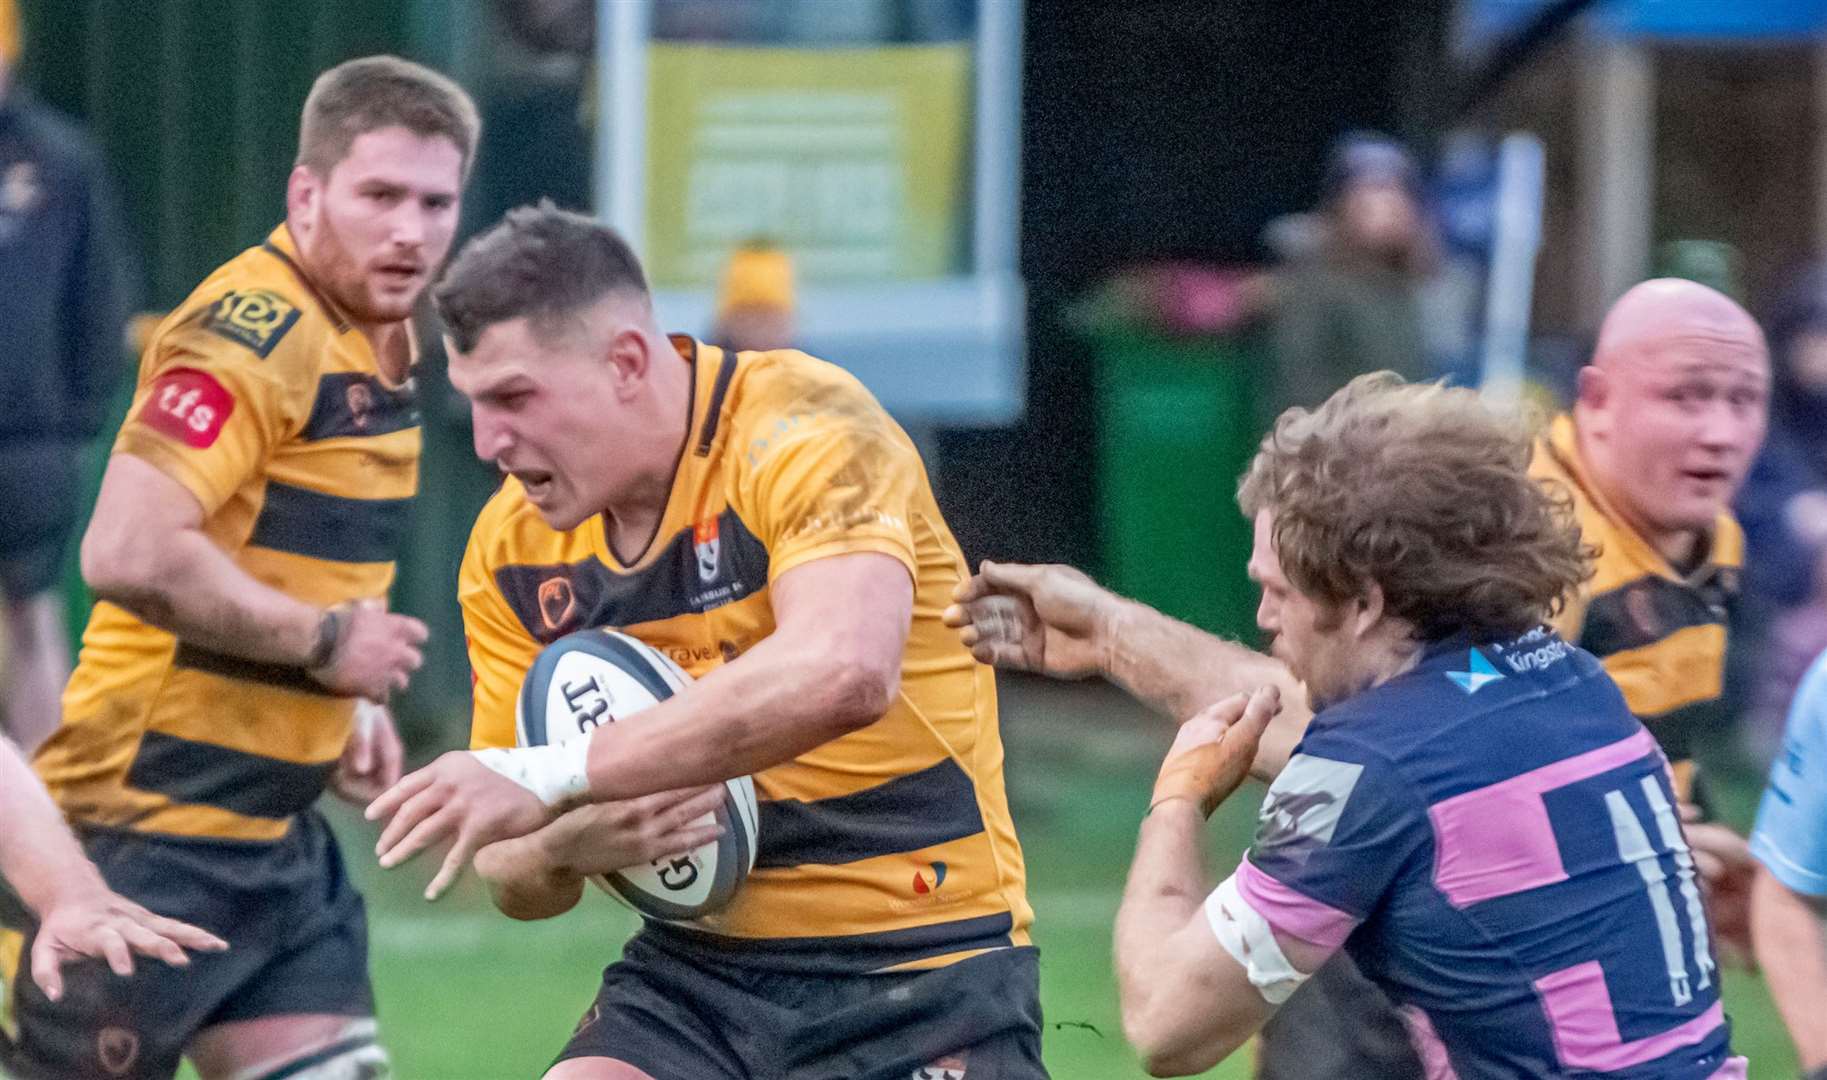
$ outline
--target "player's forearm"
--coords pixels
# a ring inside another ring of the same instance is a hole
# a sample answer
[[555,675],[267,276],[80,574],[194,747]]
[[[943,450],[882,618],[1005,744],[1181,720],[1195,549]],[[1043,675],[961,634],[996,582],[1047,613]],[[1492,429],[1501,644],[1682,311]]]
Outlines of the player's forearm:
[[1194,929],[1209,887],[1201,864],[1200,841],[1204,820],[1190,800],[1170,800],[1157,806],[1144,822],[1115,926],[1115,954],[1125,1035],[1154,1075],[1182,1075],[1205,1070],[1246,1039],[1260,1018],[1230,1015],[1229,1002],[1212,993],[1213,972],[1187,970],[1183,935]]
[[101,876],[85,856],[61,814],[13,744],[0,735],[0,823],[0,877],[5,879],[34,913],[42,914],[66,895],[105,888]]
[[851,662],[836,645],[794,639],[777,631],[732,662],[710,672],[685,693],[639,715],[599,729],[592,738],[588,768],[592,801],[627,799],[663,791],[705,785],[756,772],[791,759],[880,718],[898,693],[898,653],[892,669]]
[[1160,951],[1174,930],[1183,925],[1198,908],[1209,889],[1202,870],[1199,840],[1203,822],[1196,807],[1188,800],[1170,800],[1161,804],[1144,820],[1115,924],[1115,949],[1121,995],[1125,1004],[1145,999],[1156,986],[1154,974],[1161,958]]
[[1280,690],[1281,710],[1264,734],[1251,771],[1258,779],[1271,780],[1286,762],[1312,715],[1304,687],[1281,661],[1190,626],[1134,601],[1121,600],[1107,630],[1105,676],[1151,707],[1181,723],[1215,701],[1272,684]]
[[1805,1072],[1827,1066],[1827,923],[1827,911],[1787,888],[1762,867],[1758,868],[1751,901],[1752,936],[1757,959],[1773,998],[1788,1028]]
[[202,533],[193,529],[179,529],[163,536],[118,540],[98,554],[85,542],[84,573],[98,598],[117,604],[148,623],[168,631],[190,645],[255,661],[297,665],[308,664],[317,645],[323,611],[254,579]]

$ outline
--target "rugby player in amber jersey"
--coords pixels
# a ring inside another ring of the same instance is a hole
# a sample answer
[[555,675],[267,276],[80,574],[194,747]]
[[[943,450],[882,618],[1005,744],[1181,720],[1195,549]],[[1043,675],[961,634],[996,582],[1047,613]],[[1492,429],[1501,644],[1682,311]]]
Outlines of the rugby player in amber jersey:
[[[975,662],[938,617],[966,570],[911,441],[852,375],[791,349],[737,353],[660,332],[637,259],[612,229],[547,206],[517,210],[462,251],[435,295],[450,330],[452,383],[470,398],[478,453],[510,474],[474,529],[459,584],[475,679],[474,751],[446,755],[375,802],[369,815],[390,818],[379,848],[386,866],[445,838],[455,841],[429,892],[438,893],[474,852],[503,909],[528,917],[575,904],[599,828],[626,829],[628,801],[752,774],[760,801],[757,864],[726,908],[684,924],[648,922],[605,973],[597,1000],[547,1077],[556,1080],[844,1076],[893,1080],[948,1070],[1013,1078],[1042,1077],[1037,973],[1021,851],[1008,813],[993,672]],[[681,694],[564,746],[514,749],[515,693],[540,647],[578,627],[612,626],[668,653],[697,677]]]
[[[389,56],[342,63],[318,79],[305,103],[283,225],[209,275],[154,332],[143,356],[135,400],[117,439],[82,548],[83,573],[98,597],[61,720],[35,765],[111,888],[140,903],[182,917],[230,941],[228,952],[199,956],[186,971],[145,964],[127,981],[78,965],[57,1003],[29,978],[16,984],[17,1030],[0,1036],[0,1066],[24,1080],[85,1075],[168,1079],[187,1056],[206,1080],[277,1075],[304,1077],[384,1076],[388,1067],[373,1018],[363,908],[314,800],[327,788],[362,804],[398,775],[401,749],[381,703],[418,668],[425,626],[384,607],[418,474],[419,438],[409,314],[450,247],[479,124],[465,92],[440,74]],[[11,941],[25,947],[39,929],[27,921]]]

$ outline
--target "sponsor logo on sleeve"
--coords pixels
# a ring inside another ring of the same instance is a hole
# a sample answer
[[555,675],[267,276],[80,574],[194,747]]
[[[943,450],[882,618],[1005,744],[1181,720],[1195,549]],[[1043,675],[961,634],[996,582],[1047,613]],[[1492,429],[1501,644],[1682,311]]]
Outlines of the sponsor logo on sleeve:
[[209,309],[202,322],[203,328],[248,348],[262,359],[267,358],[277,344],[299,319],[300,309],[278,294],[262,288],[230,292]]
[[1309,852],[1331,841],[1345,806],[1362,774],[1363,765],[1296,753],[1270,789],[1261,807],[1253,854],[1304,861]]
[[207,372],[190,368],[177,368],[162,375],[154,382],[137,418],[141,423],[194,449],[207,449],[217,440],[236,403],[232,394]]

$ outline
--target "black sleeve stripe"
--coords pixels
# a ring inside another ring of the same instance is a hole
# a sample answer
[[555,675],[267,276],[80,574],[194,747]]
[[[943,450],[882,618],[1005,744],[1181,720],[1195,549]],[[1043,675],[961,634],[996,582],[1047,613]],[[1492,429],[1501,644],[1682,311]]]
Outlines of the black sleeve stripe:
[[309,675],[303,667],[249,660],[205,649],[186,643],[179,643],[172,662],[175,668],[194,670],[229,678],[258,683],[272,687],[321,696],[336,696]]

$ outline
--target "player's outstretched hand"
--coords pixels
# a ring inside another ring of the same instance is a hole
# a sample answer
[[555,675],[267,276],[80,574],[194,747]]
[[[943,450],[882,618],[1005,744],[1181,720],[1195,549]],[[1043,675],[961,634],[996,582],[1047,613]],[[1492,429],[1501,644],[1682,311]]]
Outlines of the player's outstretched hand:
[[700,823],[700,819],[715,812],[725,797],[725,785],[718,784],[706,787],[681,789],[628,800],[594,804],[567,812],[539,833],[539,842],[551,860],[571,873],[582,875],[610,873],[666,857],[688,853],[719,838],[724,830],[715,823]]
[[403,754],[402,744],[387,707],[364,699],[357,703],[354,729],[329,783],[330,789],[341,798],[357,807],[364,807],[401,778]]
[[485,766],[472,752],[454,751],[443,754],[431,764],[408,775],[367,806],[366,819],[388,821],[375,849],[381,866],[392,869],[423,850],[448,840],[450,849],[424,896],[431,901],[442,895],[477,851],[491,843],[527,835],[550,823],[555,813],[528,789]]
[[195,926],[156,914],[100,885],[54,901],[45,909],[31,950],[31,976],[49,1000],[55,1002],[63,996],[62,965],[83,957],[103,958],[117,975],[127,976],[133,972],[132,953],[153,957],[172,965],[185,966],[190,962],[184,950],[219,951],[227,949],[227,942]]
[[412,674],[423,664],[421,647],[428,638],[428,630],[424,623],[413,617],[387,612],[377,603],[354,603],[342,609],[344,620],[328,662],[310,673],[325,687],[336,693],[384,703],[392,692],[406,689]]
[[977,575],[960,584],[943,616],[945,624],[960,630],[960,637],[980,662],[1064,678],[1079,678],[1104,672],[1110,648],[1110,627],[1120,600],[1081,572],[1065,565],[1002,564],[984,561]]
[[1271,685],[1246,694],[1235,694],[1204,709],[1182,724],[1159,773],[1150,805],[1151,810],[1166,800],[1188,798],[1207,817],[1239,786],[1249,771],[1263,733],[1280,708],[1279,690]]

